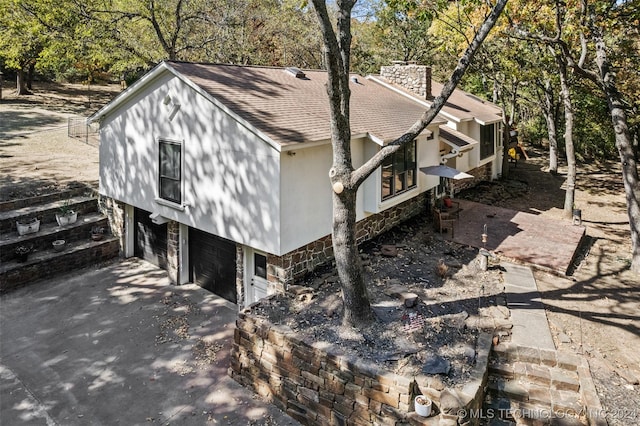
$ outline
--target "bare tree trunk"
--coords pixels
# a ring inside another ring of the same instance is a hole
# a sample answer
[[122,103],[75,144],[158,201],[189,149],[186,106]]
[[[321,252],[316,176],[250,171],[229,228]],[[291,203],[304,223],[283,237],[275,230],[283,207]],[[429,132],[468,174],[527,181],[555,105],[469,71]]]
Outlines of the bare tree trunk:
[[334,32],[324,1],[312,0],[321,26],[324,42],[326,47],[325,58],[327,62],[328,76],[327,90],[331,112],[331,126],[333,153],[333,163],[329,173],[333,190],[333,217],[332,238],[337,271],[341,281],[343,303],[343,324],[353,326],[361,325],[371,321],[374,317],[372,312],[360,263],[356,237],[356,197],[358,185],[350,185],[350,177],[353,170],[351,159],[351,138],[349,108],[350,91],[349,87],[350,39],[351,41],[350,20],[351,10],[355,1],[344,0],[338,2],[341,12],[338,17],[337,33]]
[[622,177],[624,185],[630,227],[632,246],[632,259],[631,270],[640,275],[640,186],[636,158],[623,103],[615,82],[615,74],[612,70],[606,54],[606,46],[602,34],[598,32],[595,38],[596,46],[596,60],[604,92],[607,99],[615,135],[615,143],[619,154],[622,167]]
[[348,189],[339,194],[333,193],[333,229],[332,233],[336,267],[342,283],[342,296],[344,304],[342,321],[344,325],[357,325],[367,323],[374,318],[371,308],[367,290],[363,275],[355,232],[353,231],[356,227],[356,211],[355,206],[357,190]]
[[26,82],[25,73],[23,69],[19,69],[17,72],[16,85],[17,95],[28,95],[32,94],[28,89],[26,85]]
[[553,174],[557,174],[558,166],[558,148],[556,122],[556,109],[551,84],[549,80],[547,80],[543,91],[544,95],[543,111],[546,123],[549,143],[549,172]]
[[565,133],[564,137],[567,162],[567,169],[566,188],[564,206],[564,217],[571,218],[575,202],[576,169],[575,153],[573,139],[573,135],[574,115],[567,75],[567,69],[565,60],[562,55],[557,54],[556,59],[558,66],[561,85],[561,95],[564,107],[565,123]]
[[35,74],[35,63],[31,62],[28,67],[26,83],[26,86],[30,92],[33,90],[33,82]]

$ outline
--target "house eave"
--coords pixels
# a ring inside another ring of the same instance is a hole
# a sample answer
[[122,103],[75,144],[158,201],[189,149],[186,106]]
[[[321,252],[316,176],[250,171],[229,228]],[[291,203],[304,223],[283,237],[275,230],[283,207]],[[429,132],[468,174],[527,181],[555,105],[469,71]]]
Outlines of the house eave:
[[474,121],[481,125],[485,126],[491,124],[502,123],[503,121],[502,117],[498,117],[486,120],[484,120],[481,118],[476,117],[475,116]]

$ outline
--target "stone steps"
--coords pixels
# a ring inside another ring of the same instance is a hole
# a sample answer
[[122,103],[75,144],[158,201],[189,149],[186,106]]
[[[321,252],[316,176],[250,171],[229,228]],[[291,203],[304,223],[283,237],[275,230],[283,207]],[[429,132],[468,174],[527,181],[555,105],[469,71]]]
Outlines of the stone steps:
[[[110,235],[108,221],[105,215],[99,212],[97,200],[89,188],[76,188],[74,190],[3,203],[0,207],[0,294],[5,292],[38,281],[71,271],[106,262],[118,256],[120,249],[119,239]],[[55,216],[62,204],[68,204],[78,215],[76,223],[58,226]],[[37,232],[19,235],[16,228],[16,221],[28,217],[37,217],[40,221],[40,226]],[[91,239],[91,229],[97,227],[106,229],[103,239],[97,242]],[[18,258],[16,248],[21,246],[29,248],[30,252],[26,260]],[[66,240],[62,250],[56,251],[51,243],[56,240]]]
[[40,224],[40,230],[36,233],[19,236],[15,230],[4,234],[0,234],[0,262],[6,262],[11,261],[14,257],[14,251],[17,246],[24,245],[31,247],[35,251],[43,251],[52,248],[53,241],[62,239],[69,243],[90,238],[91,229],[94,227],[108,228],[108,220],[103,214],[96,212],[90,212],[90,213],[79,216],[77,222],[73,224],[62,226],[51,223]]
[[480,424],[493,425],[513,424],[518,425],[551,424],[566,425],[599,425],[604,419],[590,418],[588,413],[600,413],[601,407],[591,377],[587,361],[582,357],[568,353],[501,343],[493,347],[489,364],[489,381],[482,416],[485,421]]
[[15,199],[7,201],[0,202],[0,213],[20,209],[26,207],[46,204],[55,201],[62,201],[69,198],[81,195],[90,196],[96,196],[96,190],[85,185],[79,184],[72,188],[53,193],[49,193],[32,197]]
[[0,212],[0,233],[9,233],[17,230],[16,222],[28,218],[36,218],[40,220],[41,224],[52,223],[56,223],[56,214],[62,206],[68,203],[79,216],[85,214],[98,211],[96,197],[80,195],[61,200],[51,201],[43,204],[31,205],[8,211]]
[[61,252],[50,250],[31,253],[27,261],[23,263],[19,263],[14,260],[9,262],[3,262],[0,268],[0,293],[2,293],[51,277],[108,261],[118,256],[119,250],[119,239],[110,235],[99,241],[81,241],[70,244]]

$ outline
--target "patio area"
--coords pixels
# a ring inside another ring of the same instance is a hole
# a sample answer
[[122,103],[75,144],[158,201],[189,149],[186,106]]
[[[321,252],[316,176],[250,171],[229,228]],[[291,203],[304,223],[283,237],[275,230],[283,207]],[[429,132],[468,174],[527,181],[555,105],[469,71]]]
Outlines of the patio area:
[[[556,220],[537,215],[478,203],[462,199],[456,199],[460,206],[459,219],[455,220],[453,241],[457,243],[490,250],[504,258],[544,270],[565,275],[570,269],[586,231],[585,226],[578,226],[567,220]],[[483,244],[482,237],[485,224],[488,236],[487,242]],[[442,234],[451,239],[451,233]]]

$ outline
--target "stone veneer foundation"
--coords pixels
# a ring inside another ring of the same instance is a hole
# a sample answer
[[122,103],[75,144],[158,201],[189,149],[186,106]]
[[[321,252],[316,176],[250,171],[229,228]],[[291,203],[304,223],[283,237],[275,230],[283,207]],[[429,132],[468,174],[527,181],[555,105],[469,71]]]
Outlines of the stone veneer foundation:
[[452,180],[452,184],[454,189],[454,193],[457,193],[465,189],[470,188],[476,186],[479,182],[484,181],[492,181],[492,165],[490,162],[483,165],[473,169],[465,173],[471,174],[474,178],[456,180]]
[[[283,289],[288,285],[293,284],[297,279],[333,258],[333,250],[331,234],[319,239],[282,256],[269,255],[267,260],[268,264],[268,280],[274,284],[276,288]],[[427,211],[427,199],[430,193],[426,192],[386,210],[378,214],[372,215],[358,222],[356,231],[358,245],[381,234],[417,215]]]
[[[459,418],[459,413],[469,413],[481,407],[488,378],[488,358],[492,342],[492,333],[480,333],[476,347],[476,363],[472,369],[469,382],[457,389],[445,388],[436,376],[403,376],[380,368],[379,364],[344,355],[339,348],[324,342],[306,342],[287,327],[272,324],[253,315],[250,308],[238,315],[229,374],[241,384],[252,389],[302,424],[353,425],[368,425],[373,424],[396,425],[405,424],[424,425],[435,424],[442,425],[477,424],[478,419]],[[434,408],[431,417],[425,418],[414,413],[413,398],[420,394],[428,395],[432,400]]]

